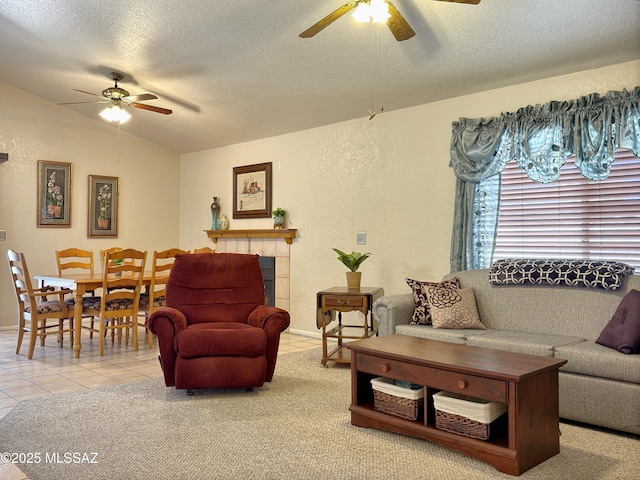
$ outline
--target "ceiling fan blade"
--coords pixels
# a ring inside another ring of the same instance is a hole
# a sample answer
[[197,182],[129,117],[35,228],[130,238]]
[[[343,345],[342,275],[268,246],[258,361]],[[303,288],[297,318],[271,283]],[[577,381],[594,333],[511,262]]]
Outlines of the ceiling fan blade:
[[172,110],[167,109],[149,105],[140,103],[132,102],[131,101],[128,105],[133,107],[142,109],[159,113],[166,115],[172,114]]
[[110,100],[97,100],[99,101],[95,101],[75,102],[71,102],[57,103],[57,105],[64,105],[83,104],[93,104],[110,103]]
[[357,1],[352,1],[347,3],[335,10],[315,24],[303,32],[299,36],[302,38],[308,38],[312,37],[321,31],[332,23],[351,10],[356,7],[359,2]]
[[158,97],[152,94],[146,93],[144,94],[134,95],[130,95],[122,98],[124,99],[122,100],[129,101],[142,101],[153,100],[158,99]]
[[94,96],[98,96],[100,97],[103,95],[100,95],[93,93],[82,90],[77,89],[73,89],[71,90],[76,91],[82,93],[83,93]]
[[452,2],[457,3],[474,4],[479,4],[481,0],[437,0],[439,1]]
[[397,41],[404,41],[414,36],[415,32],[394,5],[389,1],[387,1],[389,14],[392,16],[386,21],[387,25],[393,34]]

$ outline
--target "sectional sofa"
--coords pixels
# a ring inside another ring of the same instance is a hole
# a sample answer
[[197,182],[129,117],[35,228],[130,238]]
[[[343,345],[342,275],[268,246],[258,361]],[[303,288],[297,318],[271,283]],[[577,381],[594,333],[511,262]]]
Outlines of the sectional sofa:
[[539,284],[521,283],[500,285],[490,281],[494,270],[482,269],[458,272],[446,276],[445,280],[457,279],[460,289],[472,288],[479,318],[485,329],[453,328],[435,328],[431,325],[411,324],[417,302],[412,293],[384,296],[373,304],[373,314],[381,335],[396,333],[473,346],[568,359],[559,374],[560,417],[640,435],[640,353],[628,354],[597,343],[605,327],[610,324],[622,300],[631,290],[640,290],[640,275],[622,275],[618,289],[608,289],[561,284]]

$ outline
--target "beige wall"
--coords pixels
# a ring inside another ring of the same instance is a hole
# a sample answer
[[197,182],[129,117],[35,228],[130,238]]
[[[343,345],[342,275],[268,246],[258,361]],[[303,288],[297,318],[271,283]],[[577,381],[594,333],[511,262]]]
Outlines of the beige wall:
[[[94,262],[99,265],[99,250],[109,246],[129,246],[151,251],[177,246],[179,241],[179,217],[180,159],[178,154],[122,132],[120,136],[120,160],[118,164],[117,129],[99,119],[93,120],[0,82],[0,152],[9,153],[9,161],[0,165],[0,230],[7,230],[7,241],[1,242],[0,295],[0,328],[16,325],[17,309],[15,297],[6,261],[6,250],[10,248],[22,251],[26,254],[31,275],[55,272],[54,250],[73,246],[94,250]],[[70,162],[72,166],[72,228],[37,228],[37,160]],[[119,234],[117,239],[87,239],[88,177],[90,175],[120,176]],[[130,121],[143,121],[142,114]]]
[[[228,215],[232,228],[272,228],[270,219],[232,220],[232,167],[265,162],[273,162],[273,206],[286,208],[290,227],[298,229],[298,237],[291,247],[291,280],[290,307],[292,331],[318,335],[315,320],[316,292],[328,287],[346,284],[344,269],[330,248],[373,252],[361,268],[364,286],[383,286],[387,293],[410,293],[404,279],[408,276],[423,280],[438,279],[448,271],[451,224],[454,196],[454,175],[448,166],[451,122],[463,116],[472,117],[492,116],[530,104],[571,99],[594,92],[602,93],[640,85],[640,61],[628,63],[466,96],[381,114],[370,121],[365,118],[237,145],[182,155],[180,243],[184,249],[211,244],[203,230],[209,228],[211,196],[220,196],[221,212]],[[356,245],[356,232],[367,232],[367,246]]]
[[[451,122],[462,116],[475,117],[495,115],[527,105],[640,85],[640,61],[613,66],[380,114],[370,121],[365,118],[257,141],[183,155],[182,162],[177,154],[121,132],[119,166],[117,160],[116,129],[99,120],[92,120],[0,82],[0,151],[9,153],[10,161],[0,165],[0,230],[7,230],[7,241],[0,243],[3,256],[8,247],[27,252],[31,273],[54,271],[54,249],[74,245],[96,251],[114,244],[154,250],[178,245],[187,249],[212,244],[203,231],[210,227],[210,197],[219,195],[222,213],[228,214],[232,228],[271,228],[271,219],[239,220],[232,219],[232,167],[263,162],[273,162],[273,206],[288,209],[290,226],[299,230],[290,251],[292,331],[316,335],[315,304],[317,291],[335,285],[345,285],[344,267],[337,261],[330,247],[374,253],[362,266],[364,285],[382,285],[388,293],[409,293],[403,278],[437,279],[448,272],[450,236],[454,194],[454,177],[448,165]],[[36,168],[39,158],[73,163],[72,228],[36,228]],[[120,236],[116,239],[88,239],[86,233],[88,174],[120,176]],[[15,326],[15,302],[7,267],[0,276],[0,328]],[[356,232],[367,232],[367,246],[356,246]]]

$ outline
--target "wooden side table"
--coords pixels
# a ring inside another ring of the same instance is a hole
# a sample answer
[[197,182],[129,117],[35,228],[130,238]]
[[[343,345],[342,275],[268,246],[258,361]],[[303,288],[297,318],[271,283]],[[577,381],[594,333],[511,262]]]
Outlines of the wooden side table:
[[[349,289],[345,287],[333,287],[317,293],[317,327],[322,329],[322,338],[323,356],[321,362],[325,367],[328,361],[339,363],[350,363],[351,354],[348,349],[343,348],[343,339],[364,339],[377,334],[377,327],[373,324],[372,306],[375,300],[384,295],[384,290],[379,287],[362,287],[358,289]],[[342,312],[360,311],[364,316],[364,323],[357,325],[342,324]],[[328,338],[337,338],[337,345],[329,353],[327,343]],[[338,324],[330,329],[326,329],[336,317],[337,311]],[[347,335],[348,331],[353,333]]]

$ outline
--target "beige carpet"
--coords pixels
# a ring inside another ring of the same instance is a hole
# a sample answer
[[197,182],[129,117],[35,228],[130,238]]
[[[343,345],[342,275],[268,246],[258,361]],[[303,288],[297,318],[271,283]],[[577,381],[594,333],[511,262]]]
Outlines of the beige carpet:
[[[350,370],[342,366],[322,367],[319,362],[320,351],[287,354],[279,357],[274,381],[255,391],[201,391],[190,397],[165,387],[160,379],[139,382],[25,401],[0,421],[0,452],[36,452],[41,454],[41,462],[18,465],[30,479],[92,479],[97,480],[174,479],[298,479],[349,480],[476,479],[514,478],[498,472],[491,466],[429,442],[380,431],[351,426],[348,408],[350,400]],[[520,476],[524,479],[606,479],[633,478],[640,470],[640,438],[562,423],[561,453]]]

